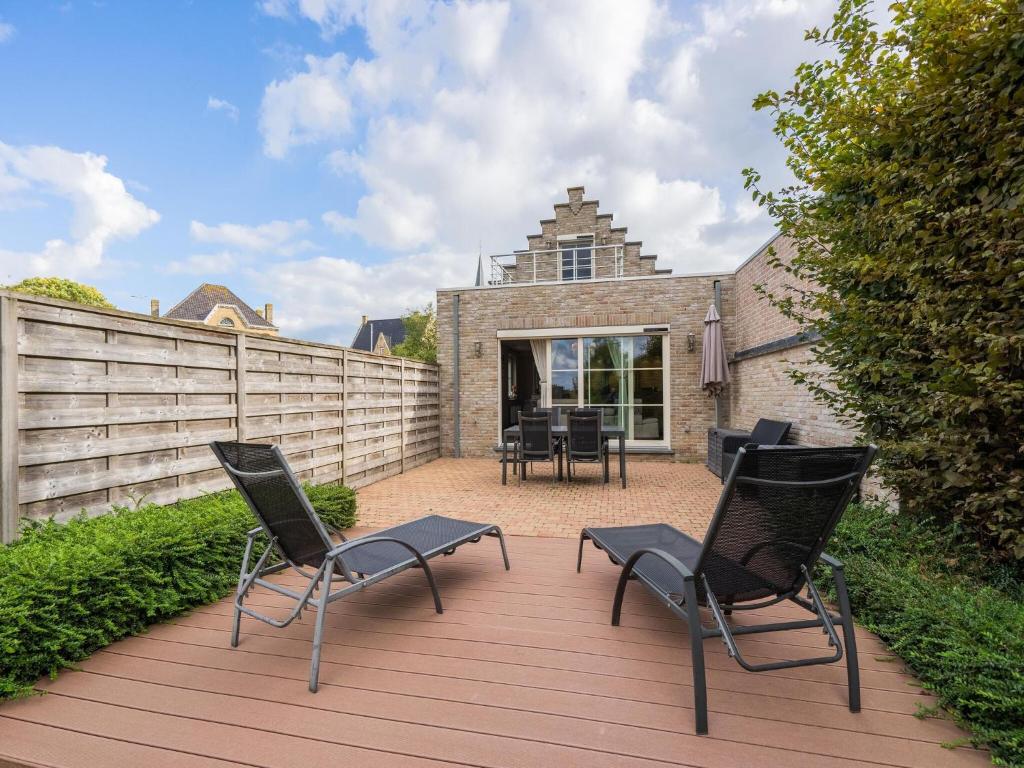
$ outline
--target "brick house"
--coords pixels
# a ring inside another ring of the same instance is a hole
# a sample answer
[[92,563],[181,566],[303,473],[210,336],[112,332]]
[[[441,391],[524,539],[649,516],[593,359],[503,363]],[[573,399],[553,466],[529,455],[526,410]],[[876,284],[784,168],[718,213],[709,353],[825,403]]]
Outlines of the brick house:
[[[269,303],[261,310],[255,310],[224,285],[203,283],[170,309],[163,317],[225,328],[232,328],[258,334],[277,336],[279,332],[277,327],[273,324],[273,305]],[[154,298],[151,302],[151,313],[155,318],[160,316],[159,302]]]
[[353,339],[351,348],[371,352],[382,355],[391,355],[393,349],[405,339],[406,332],[403,318],[369,319],[367,315],[363,315],[361,323]]
[[760,415],[794,421],[793,440],[811,444],[837,444],[851,441],[854,435],[785,375],[789,365],[806,360],[809,341],[755,291],[755,284],[766,282],[783,291],[786,274],[768,266],[767,249],[773,244],[784,259],[790,244],[775,237],[735,270],[681,275],[657,267],[657,256],[642,254],[640,240],[627,240],[627,228],[612,226],[612,213],[600,213],[598,201],[585,199],[583,187],[568,188],[568,201],[554,204],[554,217],[540,221],[541,233],[527,236],[527,249],[491,258],[488,266],[478,270],[477,285],[437,291],[438,359],[440,367],[442,452],[446,455],[487,456],[500,444],[502,429],[514,423],[518,413],[540,406],[566,410],[583,405],[603,408],[605,421],[626,427],[626,452],[666,456],[683,461],[704,461],[708,428],[715,424],[715,404],[698,385],[704,317],[711,303],[719,306],[732,378],[719,403],[719,424],[749,429]]

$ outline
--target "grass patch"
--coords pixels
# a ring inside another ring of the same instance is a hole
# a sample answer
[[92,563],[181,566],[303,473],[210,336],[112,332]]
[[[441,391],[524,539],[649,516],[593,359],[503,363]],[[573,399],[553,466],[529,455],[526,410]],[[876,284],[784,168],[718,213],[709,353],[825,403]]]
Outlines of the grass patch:
[[[116,508],[109,514],[90,518],[82,516],[60,525],[51,521],[29,524],[16,542],[0,548],[0,700],[22,694],[42,676],[53,675],[112,642],[195,607],[221,599],[235,587],[247,533],[257,522],[237,491],[225,491],[164,506],[148,505],[136,509]],[[339,529],[351,527],[356,521],[355,491],[340,485],[306,486],[308,496],[324,522]]]
[[996,765],[1024,766],[1024,582],[1020,565],[987,563],[952,530],[941,530],[871,505],[854,505],[847,511],[827,549],[845,563],[854,615],[859,623],[877,633],[901,657],[955,719],[971,731],[973,744],[990,748]]

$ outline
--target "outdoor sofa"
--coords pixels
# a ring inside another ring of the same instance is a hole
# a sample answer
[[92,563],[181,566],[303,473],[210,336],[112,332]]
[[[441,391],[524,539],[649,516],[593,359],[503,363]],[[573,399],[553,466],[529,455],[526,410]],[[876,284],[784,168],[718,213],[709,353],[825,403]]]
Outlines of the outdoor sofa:
[[[317,609],[308,689],[317,692],[320,657],[327,605],[414,566],[421,568],[432,592],[436,613],[443,613],[442,602],[428,560],[439,555],[450,555],[462,544],[479,542],[484,535],[498,538],[506,571],[510,568],[503,533],[498,526],[431,515],[363,537],[347,540],[341,532],[328,527],[319,519],[278,446],[230,442],[212,442],[213,451],[261,525],[249,532],[235,597],[231,641],[233,648],[239,643],[241,613],[280,629],[294,621],[307,606]],[[294,608],[281,620],[263,614],[244,604],[246,596],[255,584],[294,600]],[[297,592],[263,577],[290,568],[307,580],[306,588]],[[258,544],[266,544],[251,571],[248,566]],[[341,538],[341,544],[331,541],[331,532]]]
[[751,444],[768,446],[784,444],[792,426],[790,422],[762,418],[757,421],[753,430],[749,431],[712,427],[708,431],[707,467],[724,482],[728,476],[740,447]]
[[[619,626],[626,583],[635,578],[688,625],[692,660],[696,733],[708,733],[707,697],[703,645],[704,638],[720,637],[728,652],[745,670],[756,672],[838,662],[846,655],[849,709],[855,712],[860,710],[859,675],[854,627],[841,563],[823,552],[827,541],[859,485],[876,451],[875,447],[811,448],[788,446],[740,448],[704,540],[700,542],[666,524],[582,529],[576,570],[581,569],[584,542],[589,539],[622,569],[613,602],[611,623]],[[817,657],[755,663],[745,659],[736,641],[739,635],[810,628],[822,628],[833,651]],[[813,618],[780,622],[734,625],[729,618],[732,612],[766,607],[788,601],[813,614]],[[818,562],[830,567],[836,589],[838,615],[825,606],[810,577]],[[698,609],[708,607],[715,626],[705,628]]]

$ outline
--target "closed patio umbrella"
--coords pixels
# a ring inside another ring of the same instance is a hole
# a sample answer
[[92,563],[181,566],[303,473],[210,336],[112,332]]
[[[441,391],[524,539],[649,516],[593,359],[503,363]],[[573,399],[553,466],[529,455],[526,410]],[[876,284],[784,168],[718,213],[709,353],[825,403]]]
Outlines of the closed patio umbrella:
[[715,399],[715,426],[718,427],[718,398],[724,387],[729,381],[729,373],[720,316],[716,307],[711,304],[704,320],[705,325],[702,342],[702,361],[700,377],[700,387]]

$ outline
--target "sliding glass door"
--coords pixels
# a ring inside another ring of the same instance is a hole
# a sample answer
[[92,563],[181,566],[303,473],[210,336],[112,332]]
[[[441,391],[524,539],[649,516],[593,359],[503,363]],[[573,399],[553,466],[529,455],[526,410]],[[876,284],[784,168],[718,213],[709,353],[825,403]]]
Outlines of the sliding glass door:
[[581,406],[600,408],[603,412],[604,423],[625,427],[627,440],[639,444],[667,444],[667,348],[661,335],[636,335],[632,336],[585,336],[550,340],[551,381],[551,405],[564,411]]

